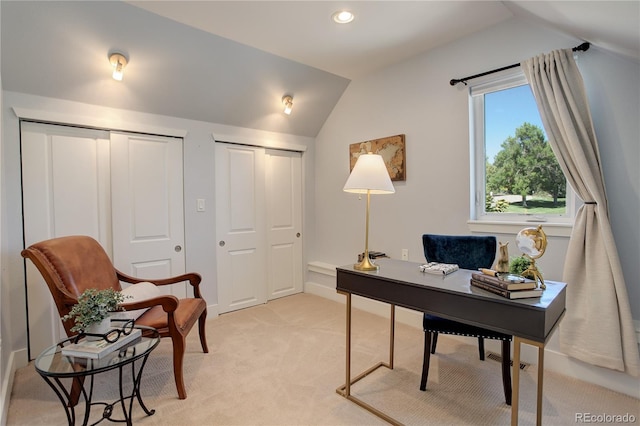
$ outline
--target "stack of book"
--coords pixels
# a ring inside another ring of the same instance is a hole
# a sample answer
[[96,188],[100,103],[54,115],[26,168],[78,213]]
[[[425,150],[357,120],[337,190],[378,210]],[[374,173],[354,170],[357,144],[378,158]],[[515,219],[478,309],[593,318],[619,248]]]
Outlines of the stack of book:
[[111,343],[104,339],[94,340],[88,340],[85,338],[80,339],[77,343],[70,344],[62,348],[62,355],[76,357],[84,358],[99,359],[119,349],[128,344],[140,339],[141,337],[141,329],[134,328],[129,335],[121,334],[119,338],[115,342]]
[[537,287],[536,281],[523,278],[518,276],[508,275],[506,277],[492,276],[477,272],[479,273],[473,273],[470,284],[475,287],[480,288],[495,294],[511,299],[532,298],[542,296],[543,290]]

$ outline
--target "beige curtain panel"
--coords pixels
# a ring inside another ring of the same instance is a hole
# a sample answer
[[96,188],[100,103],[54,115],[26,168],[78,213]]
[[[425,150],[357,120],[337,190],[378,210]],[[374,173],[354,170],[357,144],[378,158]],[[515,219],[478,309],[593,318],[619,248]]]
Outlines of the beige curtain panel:
[[560,325],[560,349],[570,356],[588,363],[638,376],[640,369],[640,360],[626,287],[609,219],[607,200],[598,146],[582,78],[574,60],[572,50],[564,49],[537,56],[522,62],[521,66],[532,89],[550,144],[569,183],[585,203],[577,213],[565,261],[563,279],[567,284],[567,303],[565,316]]

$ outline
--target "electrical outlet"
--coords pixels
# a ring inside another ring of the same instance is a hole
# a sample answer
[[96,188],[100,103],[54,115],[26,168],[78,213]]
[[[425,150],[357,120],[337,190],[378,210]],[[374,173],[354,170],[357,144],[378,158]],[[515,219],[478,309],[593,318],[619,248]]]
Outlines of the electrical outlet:
[[408,259],[408,249],[402,249],[401,255],[401,259],[407,261]]

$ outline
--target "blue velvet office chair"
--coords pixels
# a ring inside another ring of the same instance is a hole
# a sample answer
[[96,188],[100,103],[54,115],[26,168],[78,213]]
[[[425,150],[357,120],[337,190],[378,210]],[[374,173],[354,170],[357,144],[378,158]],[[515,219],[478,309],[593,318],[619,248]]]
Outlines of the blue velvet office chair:
[[[496,238],[492,236],[459,236],[424,234],[422,238],[425,257],[428,262],[455,263],[462,269],[492,268],[496,253]],[[506,404],[511,405],[510,343],[512,336],[446,319],[425,313],[423,321],[425,336],[424,359],[420,390],[426,390],[430,358],[431,353],[435,353],[438,334],[451,334],[474,337],[478,337],[479,356],[481,361],[485,359],[484,346],[484,339],[494,339],[502,341],[502,367],[503,385]]]

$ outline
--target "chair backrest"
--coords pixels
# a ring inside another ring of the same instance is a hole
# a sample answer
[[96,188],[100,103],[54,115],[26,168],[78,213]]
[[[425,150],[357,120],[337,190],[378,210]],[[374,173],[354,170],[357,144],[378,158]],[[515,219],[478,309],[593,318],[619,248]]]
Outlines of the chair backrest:
[[495,236],[464,236],[425,234],[422,237],[425,257],[428,262],[436,262],[457,264],[460,268],[465,269],[491,268],[495,258],[497,245]]
[[[121,287],[114,267],[110,259],[100,244],[92,238],[87,236],[65,236],[36,243],[21,252],[22,256],[31,260],[37,268],[45,280],[57,306],[58,312],[61,317],[67,314],[80,296],[88,288],[103,289],[111,288],[120,291]],[[75,334],[69,330],[73,325],[73,320],[69,320],[63,323],[68,335]]]

